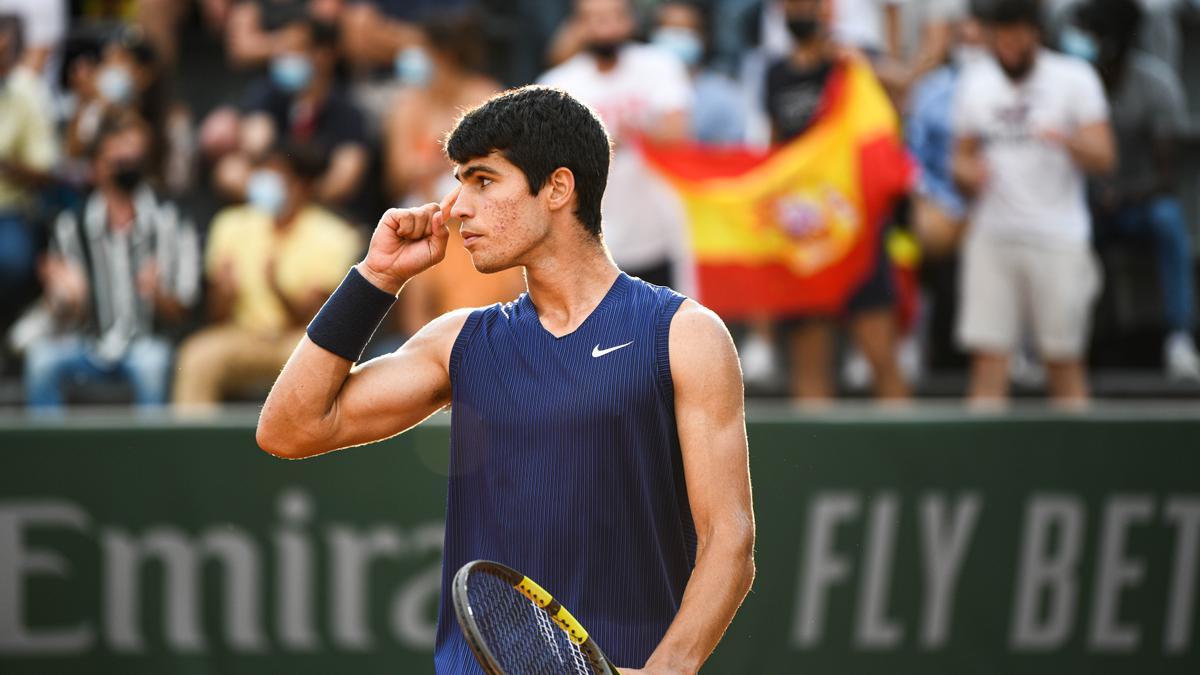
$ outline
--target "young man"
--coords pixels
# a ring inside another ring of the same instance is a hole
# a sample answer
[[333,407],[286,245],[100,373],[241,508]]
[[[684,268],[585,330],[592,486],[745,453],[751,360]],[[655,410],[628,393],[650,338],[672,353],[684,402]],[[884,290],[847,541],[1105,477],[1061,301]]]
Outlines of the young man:
[[79,210],[63,211],[54,223],[51,249],[41,266],[46,301],[52,312],[72,327],[59,335],[37,340],[27,348],[25,367],[26,403],[36,411],[58,411],[64,403],[64,389],[70,382],[115,380],[129,383],[136,405],[154,407],[166,403],[172,363],[172,344],[160,327],[182,321],[199,294],[199,241],[193,225],[180,215],[176,205],[159,198],[147,182],[148,159],[152,156],[152,131],[141,118],[127,112],[102,121],[93,150],[92,170],[96,185]]
[[[451,460],[443,577],[444,590],[459,567],[477,557],[506,563],[537,579],[571,608],[615,662],[651,673],[696,672],[720,639],[752,582],[754,533],[740,371],[731,339],[719,318],[693,301],[620,272],[609,255],[600,232],[600,207],[611,154],[606,129],[589,109],[560,90],[530,86],[497,96],[464,116],[446,142],[461,185],[439,204],[384,213],[367,252],[323,308],[280,375],[262,411],[256,438],[265,451],[298,459],[395,435],[451,403]],[[451,312],[430,323],[394,354],[352,368],[375,327],[407,280],[443,259],[451,220],[457,220],[474,265],[482,273],[524,266],[529,292],[509,304]],[[442,598],[435,652],[435,666],[440,673],[480,672],[456,624],[446,591]]]
[[1088,398],[1084,360],[1091,307],[1099,289],[1099,274],[1091,248],[1091,223],[1085,197],[1085,175],[1110,172],[1115,163],[1114,144],[1102,84],[1089,63],[1041,48],[1039,0],[997,0],[981,17],[991,58],[980,59],[963,70],[956,95],[954,119],[957,140],[952,169],[955,180],[971,202],[962,259],[958,340],[972,355],[970,398],[977,403],[991,404],[1007,398],[1008,359],[1029,325],[1047,370],[1050,395],[1058,402],[1076,406]]

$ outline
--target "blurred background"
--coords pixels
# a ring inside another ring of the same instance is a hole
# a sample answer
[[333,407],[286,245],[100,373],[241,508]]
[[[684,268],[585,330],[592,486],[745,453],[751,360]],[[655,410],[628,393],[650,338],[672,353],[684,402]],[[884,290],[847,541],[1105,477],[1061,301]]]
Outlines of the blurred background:
[[[621,269],[710,303],[731,326],[745,373],[760,533],[759,585],[716,656],[712,672],[1197,672],[1196,588],[1200,554],[1200,358],[1194,341],[1200,196],[1200,2],[1171,0],[0,0],[0,670],[7,672],[427,672],[430,663],[446,467],[446,415],[381,445],[295,465],[254,454],[255,410],[310,319],[362,252],[383,209],[437,201],[455,184],[440,142],[462,111],[509,87],[539,82],[564,88],[597,110],[615,141],[604,215],[605,238]],[[386,354],[443,311],[513,299],[524,289],[520,270],[481,276],[453,243],[444,262],[409,283],[363,358]]]

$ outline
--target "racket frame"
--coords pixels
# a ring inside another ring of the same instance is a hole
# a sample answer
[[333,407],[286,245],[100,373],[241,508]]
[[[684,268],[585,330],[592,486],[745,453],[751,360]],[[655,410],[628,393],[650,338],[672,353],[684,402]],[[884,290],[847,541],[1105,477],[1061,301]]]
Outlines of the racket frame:
[[487,645],[471,608],[467,590],[472,574],[489,574],[510,585],[548,615],[552,624],[564,632],[569,640],[578,646],[584,656],[594,668],[596,675],[619,675],[619,672],[582,626],[564,607],[539,585],[515,570],[502,564],[485,560],[476,560],[461,567],[455,575],[452,585],[452,602],[457,620],[468,645],[487,675],[519,675],[506,673],[500,668],[498,660]]

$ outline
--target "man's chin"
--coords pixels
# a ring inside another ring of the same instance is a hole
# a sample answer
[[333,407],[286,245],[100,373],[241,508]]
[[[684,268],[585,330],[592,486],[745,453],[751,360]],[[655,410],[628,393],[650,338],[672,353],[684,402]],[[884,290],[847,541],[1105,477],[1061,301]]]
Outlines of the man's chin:
[[479,272],[485,274],[490,274],[500,272],[515,266],[510,262],[506,261],[500,261],[484,259],[479,256],[472,255],[472,262],[475,269]]

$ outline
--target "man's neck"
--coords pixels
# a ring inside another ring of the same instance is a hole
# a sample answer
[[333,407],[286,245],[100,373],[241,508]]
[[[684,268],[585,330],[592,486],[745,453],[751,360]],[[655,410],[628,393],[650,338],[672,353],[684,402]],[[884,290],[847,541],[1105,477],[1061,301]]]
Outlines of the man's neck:
[[536,308],[543,327],[554,335],[561,336],[574,331],[594,311],[611,287],[620,272],[605,248],[585,235],[576,242],[560,247],[553,253],[532,256],[536,262],[526,265],[526,279],[530,298]]
[[275,218],[273,223],[275,231],[282,232],[291,228],[294,224],[300,213],[303,209],[303,205],[299,203],[286,205]]
[[116,231],[128,229],[132,224],[136,216],[135,208],[131,194],[113,186],[103,186],[99,189],[104,199],[106,221],[110,229]]

